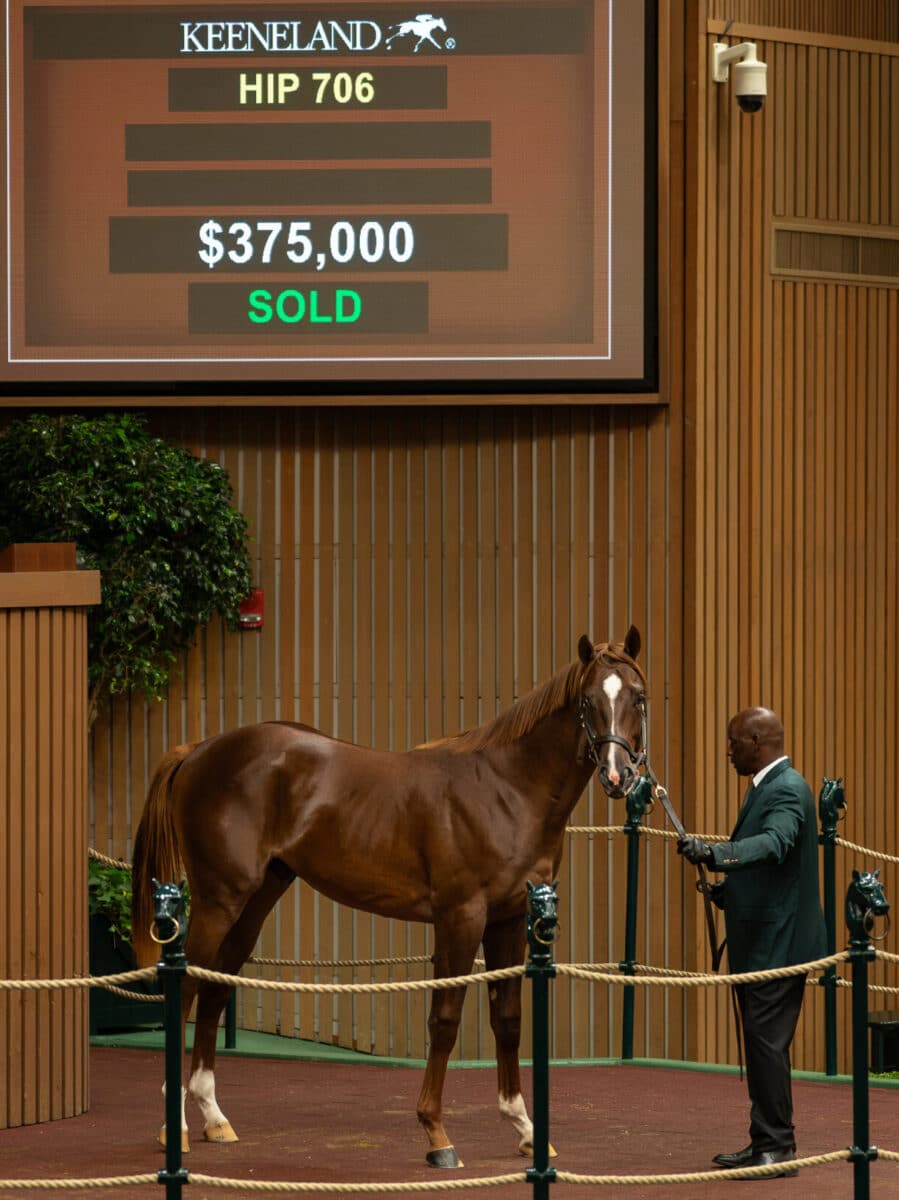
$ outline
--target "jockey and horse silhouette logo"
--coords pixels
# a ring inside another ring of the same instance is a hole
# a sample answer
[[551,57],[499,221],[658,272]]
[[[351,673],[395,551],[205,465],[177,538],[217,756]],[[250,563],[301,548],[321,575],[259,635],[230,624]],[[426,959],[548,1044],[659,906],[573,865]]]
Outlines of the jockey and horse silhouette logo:
[[442,46],[434,36],[435,30],[441,30],[446,34],[446,24],[443,18],[426,13],[422,13],[408,20],[388,26],[388,32],[393,31],[385,42],[385,48],[390,49],[392,42],[396,39],[414,35],[418,39],[413,48],[412,52],[417,53],[425,41],[429,42],[438,50],[451,50],[455,48],[455,39],[447,37]]

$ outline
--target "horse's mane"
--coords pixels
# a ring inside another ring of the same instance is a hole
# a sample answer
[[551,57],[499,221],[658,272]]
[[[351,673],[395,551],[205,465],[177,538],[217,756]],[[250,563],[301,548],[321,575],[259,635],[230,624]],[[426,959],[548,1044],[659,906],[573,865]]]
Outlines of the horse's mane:
[[[584,664],[578,658],[492,719],[472,729],[424,743],[415,749],[428,749],[437,747],[455,752],[467,752],[509,744],[528,733],[545,717],[569,705],[578,693],[585,670]],[[596,647],[596,661],[606,666],[626,665],[636,672],[645,688],[646,679],[642,669],[624,650],[622,644],[603,644]]]

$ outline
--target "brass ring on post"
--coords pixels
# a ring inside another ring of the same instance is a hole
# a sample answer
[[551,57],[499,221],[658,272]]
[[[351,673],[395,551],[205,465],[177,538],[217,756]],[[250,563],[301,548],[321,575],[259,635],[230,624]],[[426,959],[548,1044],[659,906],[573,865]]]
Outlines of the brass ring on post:
[[149,933],[150,937],[156,944],[163,945],[171,943],[179,936],[180,930],[180,925],[177,919],[172,918],[174,925],[174,933],[168,938],[160,938],[156,933],[157,922],[154,920],[150,928]]
[[869,935],[872,942],[884,941],[890,933],[891,925],[890,916],[888,912],[885,917],[884,928],[884,932],[878,936],[874,936],[872,932],[875,925],[875,917],[870,911],[865,914],[864,923],[865,930]]
[[543,945],[550,945],[555,941],[554,937],[544,938],[540,934],[539,930],[542,923],[542,918],[538,918],[534,923],[532,927],[533,935],[536,941]]

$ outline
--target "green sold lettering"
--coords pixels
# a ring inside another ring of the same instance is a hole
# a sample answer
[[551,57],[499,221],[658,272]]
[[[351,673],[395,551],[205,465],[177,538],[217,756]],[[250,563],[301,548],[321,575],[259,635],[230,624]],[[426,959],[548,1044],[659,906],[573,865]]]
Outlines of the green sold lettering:
[[341,324],[355,323],[360,319],[362,311],[362,300],[359,293],[350,289],[336,289],[333,299],[333,314],[324,311],[325,300],[320,301],[318,290],[311,290],[307,295],[295,289],[284,289],[275,296],[267,289],[255,289],[249,295],[248,319],[257,324],[266,324],[275,319],[284,324],[297,324],[305,320],[312,324],[336,323]]

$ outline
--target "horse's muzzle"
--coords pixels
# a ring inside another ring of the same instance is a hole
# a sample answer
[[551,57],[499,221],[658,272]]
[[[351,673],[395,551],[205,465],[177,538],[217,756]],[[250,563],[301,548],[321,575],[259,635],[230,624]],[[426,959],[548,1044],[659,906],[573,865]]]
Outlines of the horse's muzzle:
[[603,763],[598,770],[598,776],[603,787],[609,797],[613,799],[619,799],[625,797],[630,791],[636,781],[637,775],[634,769],[626,765],[622,767],[620,771],[616,773],[617,778],[613,779],[608,764]]

